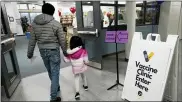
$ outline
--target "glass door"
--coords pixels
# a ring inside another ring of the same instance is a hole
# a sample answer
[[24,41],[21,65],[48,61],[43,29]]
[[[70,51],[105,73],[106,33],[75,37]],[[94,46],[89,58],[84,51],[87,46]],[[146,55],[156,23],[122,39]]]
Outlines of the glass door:
[[[86,49],[87,49],[89,57],[89,62],[90,60],[89,66],[99,69],[102,69],[101,65],[102,61],[102,49],[103,51],[101,44],[101,37],[98,37],[100,36],[99,33],[98,34],[98,35],[95,33],[95,35],[90,33],[91,31],[92,33],[95,32],[100,32],[101,27],[100,14],[100,10],[98,13],[98,8],[96,7],[99,7],[99,1],[77,1],[76,4],[76,16],[78,22],[77,23],[77,27],[78,35],[81,36],[84,41]],[[79,33],[79,31],[83,32],[85,33]]]

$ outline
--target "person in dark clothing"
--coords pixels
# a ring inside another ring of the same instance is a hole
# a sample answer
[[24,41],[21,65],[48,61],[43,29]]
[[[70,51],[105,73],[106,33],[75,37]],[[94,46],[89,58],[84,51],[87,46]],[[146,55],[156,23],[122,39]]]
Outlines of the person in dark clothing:
[[112,24],[114,20],[114,15],[109,15],[111,16],[108,16],[109,21],[109,25],[108,26],[107,31],[115,31],[116,30],[115,26],[112,26]]

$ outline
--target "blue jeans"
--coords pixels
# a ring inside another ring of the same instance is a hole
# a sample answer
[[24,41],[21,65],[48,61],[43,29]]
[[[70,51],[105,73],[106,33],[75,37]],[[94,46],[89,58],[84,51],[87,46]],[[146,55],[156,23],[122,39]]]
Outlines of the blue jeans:
[[57,97],[61,97],[59,96],[60,94],[60,89],[59,80],[60,64],[61,63],[60,60],[61,62],[60,57],[60,49],[58,48],[56,49],[40,49],[40,53],[43,60],[45,66],[48,72],[49,77],[51,81],[51,93],[50,91],[51,100],[55,100]]

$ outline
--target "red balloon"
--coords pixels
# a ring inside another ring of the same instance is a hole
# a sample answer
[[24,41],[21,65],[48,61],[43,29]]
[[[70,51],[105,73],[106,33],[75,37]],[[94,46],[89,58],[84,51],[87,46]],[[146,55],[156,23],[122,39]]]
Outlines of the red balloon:
[[61,13],[58,9],[58,13],[60,17],[61,15]]
[[107,17],[110,17],[111,15],[112,14],[108,12],[107,15]]
[[73,14],[76,12],[76,8],[75,7],[71,7],[70,10]]

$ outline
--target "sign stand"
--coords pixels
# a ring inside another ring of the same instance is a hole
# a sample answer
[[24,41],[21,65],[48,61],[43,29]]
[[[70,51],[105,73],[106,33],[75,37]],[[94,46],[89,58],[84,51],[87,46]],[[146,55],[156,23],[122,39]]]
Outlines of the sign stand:
[[106,38],[105,42],[110,42],[108,43],[114,42],[116,46],[115,49],[116,47],[116,62],[117,76],[116,83],[107,89],[108,90],[109,90],[115,87],[121,85],[119,86],[123,86],[124,85],[120,83],[119,80],[119,70],[118,55],[118,48],[117,43],[126,43],[128,40],[128,32],[126,31],[107,31],[106,34]]
[[115,43],[116,47],[116,63],[117,75],[116,84],[115,84],[107,89],[108,90],[109,90],[119,85],[122,86],[124,85],[120,83],[119,80],[119,69],[118,56],[118,50],[117,43]]
[[[158,34],[148,34],[146,41],[141,38],[141,34],[137,33],[139,34],[134,34],[134,36],[132,40],[132,44],[131,49],[129,60],[127,68],[126,77],[125,76],[124,86],[121,98],[126,99],[130,101],[162,101],[163,99],[165,89],[167,81],[168,75],[169,77],[169,72],[171,65],[176,44],[178,41],[179,36],[177,35],[168,35],[167,40],[166,42],[161,42],[160,39],[160,35]],[[154,41],[152,41],[152,37],[156,37]]]

